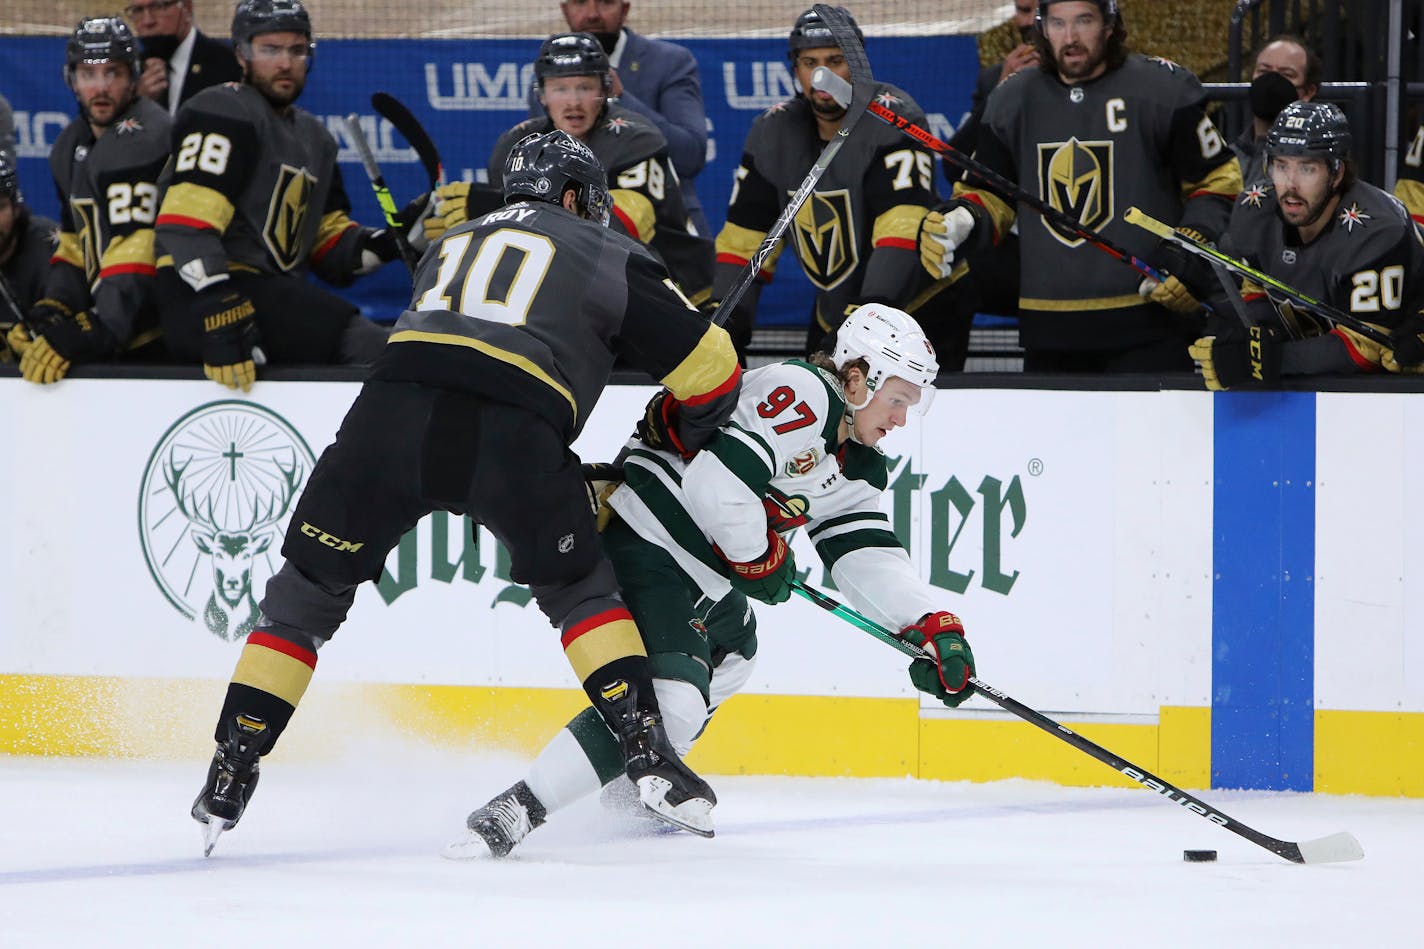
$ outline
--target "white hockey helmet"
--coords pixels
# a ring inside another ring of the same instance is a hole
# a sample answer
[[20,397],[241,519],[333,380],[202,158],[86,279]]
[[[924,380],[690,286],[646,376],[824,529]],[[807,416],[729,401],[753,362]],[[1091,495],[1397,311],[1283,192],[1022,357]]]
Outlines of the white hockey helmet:
[[864,408],[887,378],[898,377],[920,388],[923,392],[915,410],[920,414],[927,412],[935,393],[934,383],[939,369],[936,354],[917,322],[904,311],[882,304],[873,303],[861,306],[848,315],[837,331],[832,360],[838,368],[857,358],[863,358],[869,366],[866,375],[867,397],[859,404],[847,403],[853,411]]

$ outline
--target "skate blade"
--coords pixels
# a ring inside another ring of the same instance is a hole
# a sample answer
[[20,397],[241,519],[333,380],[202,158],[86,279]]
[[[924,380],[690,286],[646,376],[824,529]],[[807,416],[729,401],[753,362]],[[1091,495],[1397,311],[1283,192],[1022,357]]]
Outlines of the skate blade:
[[219,838],[226,829],[225,822],[219,819],[210,818],[200,822],[204,825],[202,829],[204,844],[204,857],[210,856]]
[[464,836],[446,844],[440,852],[440,856],[446,859],[454,861],[485,860],[497,859],[483,837],[472,831],[467,830]]
[[716,836],[711,818],[712,802],[704,798],[691,798],[678,805],[673,805],[666,800],[666,795],[673,785],[665,779],[654,775],[646,775],[638,781],[640,801],[653,816],[673,826],[705,838]]

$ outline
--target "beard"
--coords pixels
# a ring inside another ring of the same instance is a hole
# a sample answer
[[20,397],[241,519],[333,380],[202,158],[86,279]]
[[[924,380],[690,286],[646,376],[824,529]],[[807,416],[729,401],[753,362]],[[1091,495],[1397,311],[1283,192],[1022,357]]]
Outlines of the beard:
[[847,110],[834,101],[819,101],[814,95],[809,101],[813,112],[817,118],[827,121],[836,121],[845,116]]
[[[281,109],[289,106],[299,98],[304,88],[305,77],[294,74],[261,78],[255,77],[249,69],[245,80],[252,86],[275,108]],[[292,85],[290,91],[279,91],[274,87],[275,82],[284,79],[290,81]]]
[[[1104,62],[1106,58],[1106,48],[1101,48],[1094,51],[1080,45],[1066,48],[1055,56],[1055,62],[1060,75],[1064,78],[1070,80],[1084,79],[1093,74]],[[1087,55],[1080,62],[1072,65],[1065,63],[1062,55],[1070,49]]]
[[[1278,195],[1277,211],[1282,220],[1289,225],[1298,229],[1310,227],[1320,220],[1334,196],[1334,189],[1326,192],[1319,200],[1314,202],[1298,191],[1294,190]],[[1293,212],[1292,216],[1287,216],[1284,206],[1281,202],[1288,198],[1293,198],[1304,202],[1305,206],[1302,211]],[[1292,220],[1293,215],[1299,220]]]

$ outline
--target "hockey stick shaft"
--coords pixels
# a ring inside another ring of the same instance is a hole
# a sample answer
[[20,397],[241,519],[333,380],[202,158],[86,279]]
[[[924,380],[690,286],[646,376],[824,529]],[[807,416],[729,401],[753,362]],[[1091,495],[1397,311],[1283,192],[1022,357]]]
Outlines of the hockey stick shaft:
[[[972,676],[968,682],[975,691],[1003,709],[1067,743],[1176,804],[1288,860],[1298,863],[1336,862],[1363,858],[1363,850],[1350,834],[1340,834],[1301,843],[1277,839],[1239,822],[1143,768],[1137,766],[977,678]],[[934,662],[927,652],[824,593],[795,580],[792,585],[794,592],[917,660]]]
[[3,302],[5,308],[13,315],[15,322],[28,326],[26,317],[6,278],[0,273],[0,302]]
[[1099,232],[1091,229],[979,162],[959,151],[908,119],[879,102],[871,101],[867,106],[868,112],[946,159],[992,189],[1007,195],[1035,210],[1058,229],[1084,241],[1131,267],[1139,273],[1160,283],[1165,282],[1167,276],[1148,262],[1110,241]]
[[863,48],[853,28],[837,8],[815,3],[814,10],[835,36],[849,67],[854,94],[834,138],[825,146],[810,170],[722,300],[712,320],[719,326],[726,321],[759,274],[798,212],[865,112],[873,94],[873,78]]
[[398,212],[370,145],[359,123],[359,118],[354,112],[344,118],[348,136],[356,148],[388,227],[392,232],[399,254],[409,270],[413,274],[419,261],[419,257],[406,239],[404,230],[397,217]]
[[1388,334],[1354,316],[1324,302],[1311,297],[1273,277],[1208,245],[1193,240],[1133,206],[1126,211],[1125,220],[1171,242],[1196,256],[1251,280],[1263,286],[1272,288],[1314,313],[1351,330],[1391,350],[1394,345]]
[[404,103],[386,92],[375,92],[371,98],[371,104],[376,113],[391,123],[392,127],[409,143],[426,171],[431,191],[444,181],[443,167],[438,150],[425,128]]

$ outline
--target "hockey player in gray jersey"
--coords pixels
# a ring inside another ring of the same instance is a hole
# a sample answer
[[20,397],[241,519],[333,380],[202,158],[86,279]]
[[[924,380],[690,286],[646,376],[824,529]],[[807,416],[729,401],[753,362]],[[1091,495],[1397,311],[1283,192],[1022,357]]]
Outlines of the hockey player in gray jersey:
[[89,17],[80,22],[66,45],[65,77],[82,113],[60,135],[50,152],[50,166],[59,200],[61,220],[60,242],[45,281],[44,294],[28,315],[29,330],[11,330],[11,345],[20,355],[21,374],[30,381],[45,384],[64,378],[72,363],[96,361],[124,354],[134,358],[151,358],[160,353],[155,283],[154,222],[160,173],[169,154],[169,114],[137,93],[137,40],[119,17]]
[[1394,335],[1394,351],[1347,328],[1322,322],[1249,281],[1242,287],[1240,304],[1223,296],[1213,300],[1212,332],[1191,346],[1209,389],[1270,386],[1282,376],[1395,370],[1424,362],[1424,250],[1424,239],[1397,198],[1356,178],[1349,155],[1351,136],[1348,121],[1336,105],[1317,102],[1295,102],[1284,109],[1268,131],[1265,150],[1269,178],[1250,182],[1237,200],[1221,249],[1285,284]]
[[[939,200],[934,188],[934,160],[930,153],[887,125],[871,122],[858,124],[797,214],[790,243],[816,293],[807,336],[807,351],[814,350],[858,303],[883,302],[911,312],[936,342],[938,328],[929,313],[934,292],[917,265],[916,234],[927,209]],[[788,54],[802,92],[759,115],[747,136],[733,185],[724,227],[717,236],[713,299],[719,302],[730,289],[845,118],[845,110],[826,93],[811,89],[812,73],[821,65],[849,80],[845,57],[816,13],[808,10],[797,19],[790,33]],[[761,286],[772,279],[783,243],[725,322],[743,354],[752,332]],[[924,113],[905,92],[887,83],[877,83],[876,97],[915,123],[926,124]]]
[[[1196,77],[1178,64],[1126,52],[1126,30],[1115,0],[1042,0],[1038,15],[1039,69],[1025,69],[1004,81],[990,94],[974,158],[1130,252],[1170,270],[1182,263],[1122,218],[1132,205],[1197,237],[1215,240],[1225,225],[1242,180],[1234,156],[1203,109],[1204,92]],[[1003,238],[1018,217],[1021,262],[1020,333],[1027,372],[1149,372],[1191,369],[1184,347],[1201,332],[1200,306],[1175,276],[1159,286],[1077,238],[1058,233],[1043,217],[1024,214],[988,189],[961,182],[947,205],[927,216],[919,239],[922,258],[931,275],[949,275],[966,242],[978,249]]]
[[249,389],[255,377],[253,352],[259,347],[272,363],[370,363],[380,352],[389,331],[361,317],[355,306],[305,281],[308,270],[339,287],[397,257],[393,234],[354,224],[336,159],[338,145],[322,123],[294,103],[302,92],[315,51],[310,18],[301,0],[240,0],[233,16],[232,39],[245,79],[204,90],[182,106],[175,120],[173,165],[166,175],[157,224],[162,315],[169,348],[178,358],[201,360],[208,377],[230,388]]
[[[613,199],[613,227],[652,248],[694,305],[705,303],[711,288],[713,248],[710,238],[697,234],[689,219],[663,133],[645,117],[608,100],[613,80],[608,57],[596,38],[586,32],[554,35],[544,42],[535,61],[536,88],[546,115],[519,123],[498,138],[487,165],[490,188],[498,192],[505,163],[512,146],[526,136],[558,129],[573,135],[589,147],[607,170]],[[439,217],[426,226],[426,235],[433,237],[470,216],[465,204],[471,189],[467,183],[454,183],[436,191]]]
[[[921,579],[881,508],[889,470],[879,442],[933,400],[937,362],[924,334],[907,313],[876,303],[858,308],[841,325],[833,352],[747,371],[732,420],[696,455],[679,449],[666,396],[655,396],[624,461],[624,481],[605,500],[613,515],[601,533],[626,600],[644,638],[669,739],[684,754],[722,701],[739,691],[751,674],[757,646],[755,622],[746,597],[773,605],[787,600],[797,571],[784,534],[803,526],[836,585],[856,609],[928,650],[938,664],[912,663],[914,686],[955,707],[968,697],[975,663],[958,618],[944,610],[943,594]],[[445,850],[451,858],[503,857],[550,814],[619,777],[617,742],[590,708],[568,723],[539,755],[525,778],[468,817],[466,835]]]

